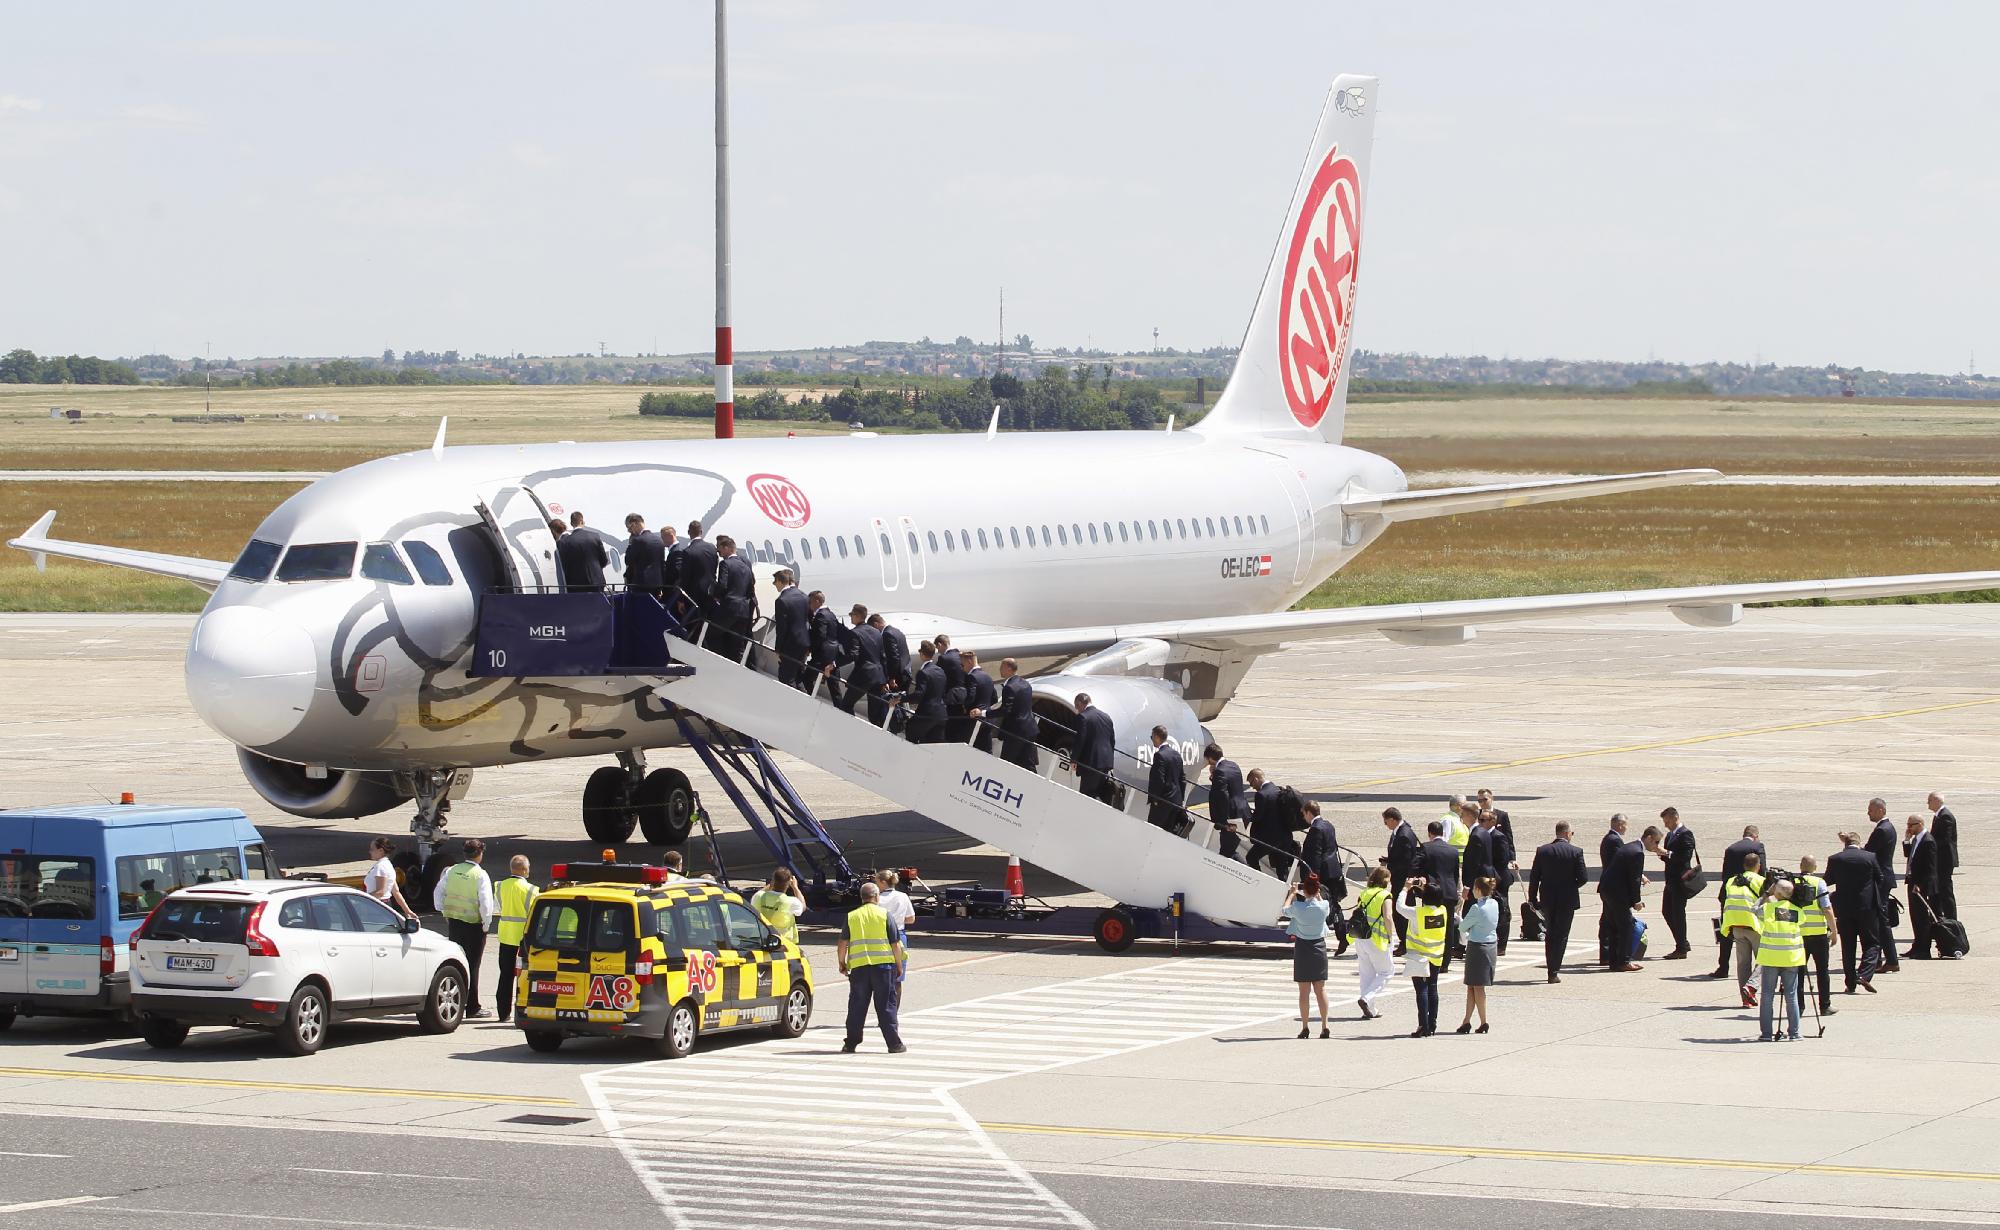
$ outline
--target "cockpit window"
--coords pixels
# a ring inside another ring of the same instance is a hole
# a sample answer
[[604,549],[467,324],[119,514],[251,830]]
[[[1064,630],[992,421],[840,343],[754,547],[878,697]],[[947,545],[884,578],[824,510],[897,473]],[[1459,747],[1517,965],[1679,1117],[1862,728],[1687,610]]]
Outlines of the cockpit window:
[[390,543],[369,543],[363,554],[361,569],[363,578],[403,585],[412,585],[414,581],[409,570]]
[[452,582],[451,574],[438,552],[427,543],[417,540],[404,540],[403,547],[418,576],[428,586],[449,586]]
[[268,580],[283,548],[278,544],[262,540],[253,539],[248,543],[227,575],[232,579],[261,583]]
[[358,544],[354,542],[302,544],[290,547],[277,571],[277,579],[282,582],[295,582],[346,579],[352,576]]

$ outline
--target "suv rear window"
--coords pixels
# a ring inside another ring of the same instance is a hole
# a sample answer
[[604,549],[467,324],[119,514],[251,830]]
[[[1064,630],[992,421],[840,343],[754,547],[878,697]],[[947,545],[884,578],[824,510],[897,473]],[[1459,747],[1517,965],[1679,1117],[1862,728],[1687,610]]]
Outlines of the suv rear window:
[[164,903],[144,928],[143,939],[164,941],[187,940],[206,943],[243,943],[246,924],[252,906],[246,902],[208,900],[182,897]]
[[86,856],[0,856],[0,917],[90,921],[96,919],[96,877],[94,860]]
[[634,931],[634,916],[631,904],[620,902],[597,902],[574,899],[538,903],[530,927],[528,942],[532,947],[570,952],[626,952],[631,943]]

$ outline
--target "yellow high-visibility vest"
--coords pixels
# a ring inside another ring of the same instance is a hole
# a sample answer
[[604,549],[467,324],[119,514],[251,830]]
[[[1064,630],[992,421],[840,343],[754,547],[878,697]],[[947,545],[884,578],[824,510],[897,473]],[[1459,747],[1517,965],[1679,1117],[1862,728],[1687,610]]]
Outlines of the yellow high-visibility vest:
[[447,919],[476,924],[481,923],[477,882],[480,868],[470,860],[452,866],[447,874],[445,894],[442,911]]
[[1723,898],[1723,909],[1720,924],[1725,936],[1735,927],[1740,926],[1756,929],[1760,926],[1758,903],[1766,878],[1759,873],[1745,872],[1730,879],[1725,886]]
[[894,946],[890,940],[890,919],[878,904],[865,903],[847,915],[847,963],[850,969],[879,965],[895,964]]
[[1390,926],[1387,918],[1390,890],[1385,887],[1364,887],[1359,894],[1358,901],[1370,926],[1370,940],[1385,949],[1389,947]]
[[1417,908],[1415,916],[1406,934],[1405,945],[1408,952],[1425,957],[1434,968],[1443,966],[1448,914],[1444,907],[1424,905]]
[[[519,946],[524,936],[533,905],[539,894],[539,889],[524,877],[510,876],[499,883],[497,890],[499,912],[497,919],[497,937],[500,944],[508,946]],[[476,909],[476,890],[475,886],[475,913]]]
[[790,910],[791,896],[766,888],[752,896],[751,905],[767,925],[781,937],[796,939],[796,919]]
[[1760,934],[1757,959],[1764,968],[1796,968],[1805,965],[1804,945],[1800,922],[1801,911],[1786,901],[1774,898],[1763,902],[1760,912]]
[[1801,875],[1800,882],[1808,887],[1814,896],[1811,904],[1799,907],[1801,933],[1805,936],[1824,936],[1830,933],[1829,923],[1824,909],[1819,903],[1819,897],[1825,887],[1825,881],[1816,875]]

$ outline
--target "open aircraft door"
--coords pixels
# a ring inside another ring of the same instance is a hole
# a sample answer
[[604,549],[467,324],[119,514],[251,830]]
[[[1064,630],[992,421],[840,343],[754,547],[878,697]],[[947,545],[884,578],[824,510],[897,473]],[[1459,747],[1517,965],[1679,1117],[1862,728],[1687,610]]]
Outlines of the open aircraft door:
[[483,490],[477,505],[479,513],[497,539],[505,572],[512,586],[519,591],[559,591],[562,587],[554,536],[549,527],[550,516],[544,503],[531,489],[517,484],[504,484]]

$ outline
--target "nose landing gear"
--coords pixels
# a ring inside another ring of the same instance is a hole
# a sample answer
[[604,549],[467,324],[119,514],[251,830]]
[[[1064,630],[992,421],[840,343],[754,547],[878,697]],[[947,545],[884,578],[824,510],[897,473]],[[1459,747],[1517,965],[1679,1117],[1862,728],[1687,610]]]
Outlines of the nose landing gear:
[[685,774],[671,767],[648,772],[643,751],[619,752],[617,765],[598,768],[587,781],[582,796],[582,818],[586,832],[593,841],[609,845],[624,843],[637,828],[648,843],[678,847],[686,841],[693,821],[695,802],[691,783]]

